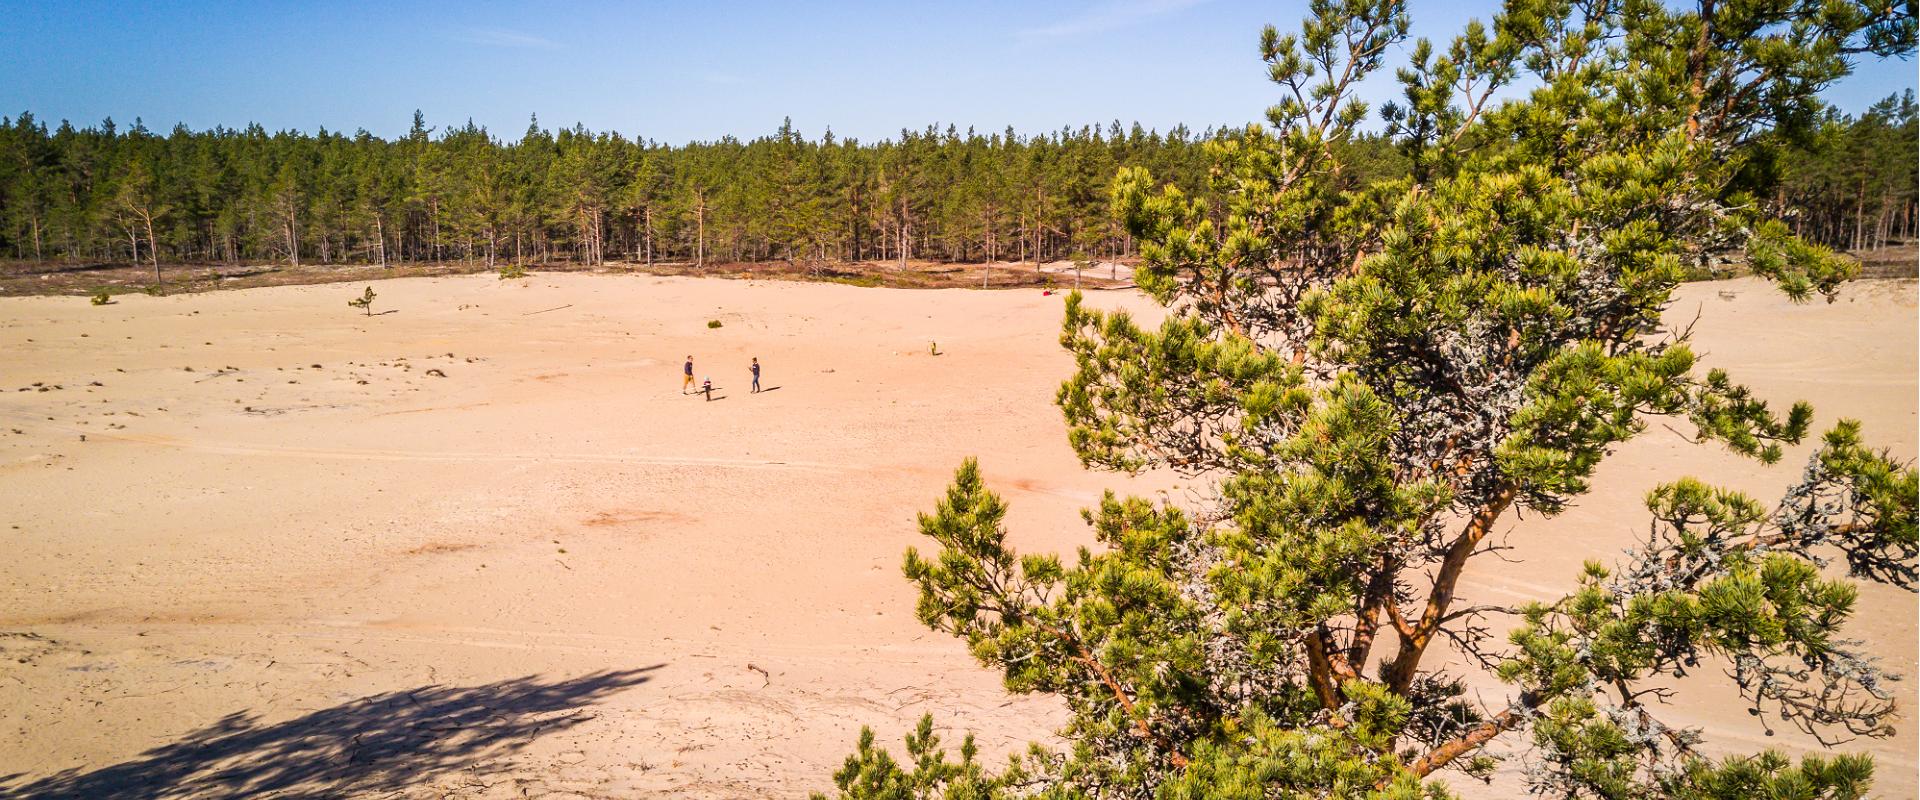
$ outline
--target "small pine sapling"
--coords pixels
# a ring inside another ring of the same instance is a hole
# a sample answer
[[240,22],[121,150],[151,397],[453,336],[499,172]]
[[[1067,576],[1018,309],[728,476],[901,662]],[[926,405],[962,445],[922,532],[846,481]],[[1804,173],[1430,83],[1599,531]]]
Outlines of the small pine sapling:
[[365,311],[367,316],[371,316],[371,306],[376,297],[376,293],[370,286],[365,288],[364,294],[359,298],[347,301],[347,305],[354,308],[359,308]]
[[110,304],[114,302],[109,291],[103,288],[96,291],[90,298],[91,304],[95,306],[102,306]]

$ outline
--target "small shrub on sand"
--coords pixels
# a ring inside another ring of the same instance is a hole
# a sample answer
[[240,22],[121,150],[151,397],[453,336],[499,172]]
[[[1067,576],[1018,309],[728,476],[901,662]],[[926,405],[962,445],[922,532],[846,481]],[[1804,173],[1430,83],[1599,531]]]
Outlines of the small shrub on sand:
[[516,264],[508,264],[500,267],[498,272],[498,276],[500,280],[519,279],[527,277],[529,273],[524,265]]
[[718,320],[709,320],[706,326],[710,329],[715,329],[723,327],[723,323]]
[[866,288],[878,288],[884,284],[878,276],[864,275],[835,275],[823,278],[824,281],[829,282]]
[[114,302],[109,291],[103,288],[96,291],[90,298],[91,304],[95,306],[102,306],[110,304]]
[[371,314],[371,306],[376,297],[376,293],[370,286],[365,288],[364,294],[360,298],[347,301],[347,303],[350,307],[363,309],[369,317]]

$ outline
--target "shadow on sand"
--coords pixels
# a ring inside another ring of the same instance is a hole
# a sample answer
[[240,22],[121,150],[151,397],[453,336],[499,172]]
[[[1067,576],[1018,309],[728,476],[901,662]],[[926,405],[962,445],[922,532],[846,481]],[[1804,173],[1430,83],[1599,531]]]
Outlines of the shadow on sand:
[[91,770],[75,769],[31,780],[20,774],[0,777],[0,798],[113,798],[118,799],[283,797],[328,798],[393,793],[455,771],[469,770],[483,776],[493,760],[527,746],[536,736],[564,730],[596,716],[582,708],[646,680],[655,667],[598,673],[547,683],[534,675],[470,687],[427,686],[366,697],[275,724],[261,725],[258,716],[241,711],[127,762]]

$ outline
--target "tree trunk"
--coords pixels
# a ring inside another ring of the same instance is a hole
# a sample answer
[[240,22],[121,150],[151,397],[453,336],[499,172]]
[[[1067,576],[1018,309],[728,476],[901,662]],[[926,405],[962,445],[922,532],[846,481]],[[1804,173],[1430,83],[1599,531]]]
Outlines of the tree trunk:
[[904,198],[901,204],[901,212],[899,252],[901,270],[906,270],[911,254],[911,224],[910,211]]
[[290,264],[294,267],[299,267],[299,245],[296,219],[292,211],[287,212],[285,231],[289,250]]
[[1857,198],[1852,249],[1857,250],[1862,249],[1864,242],[1864,236],[1866,185],[1862,180]]
[[157,241],[154,235],[152,217],[151,213],[143,213],[143,220],[145,224],[146,233],[149,246],[149,255],[156,283],[160,283],[161,277],[160,266],[157,257]]

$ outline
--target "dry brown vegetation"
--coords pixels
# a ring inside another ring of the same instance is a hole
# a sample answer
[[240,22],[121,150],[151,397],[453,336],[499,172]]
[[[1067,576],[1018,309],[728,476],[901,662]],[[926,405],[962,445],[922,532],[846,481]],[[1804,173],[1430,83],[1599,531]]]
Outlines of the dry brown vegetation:
[[[782,261],[694,264],[687,262],[657,262],[651,265],[615,261],[596,266],[569,262],[529,264],[528,269],[541,272],[635,273],[672,276],[823,282],[890,288],[1072,288],[1076,283],[1070,261],[1045,264],[1002,262],[992,264],[910,261],[904,267],[896,260],[811,264]],[[397,264],[385,268],[374,265],[331,265],[268,263],[163,265],[165,294],[197,293],[216,290],[352,282],[381,279],[471,274],[490,271],[483,263],[456,261]],[[112,294],[152,292],[154,284],[149,266],[129,263],[66,263],[0,260],[0,296],[89,295],[102,291]],[[1105,264],[1084,271],[1079,284],[1087,288],[1113,288],[1131,284],[1130,267]]]

